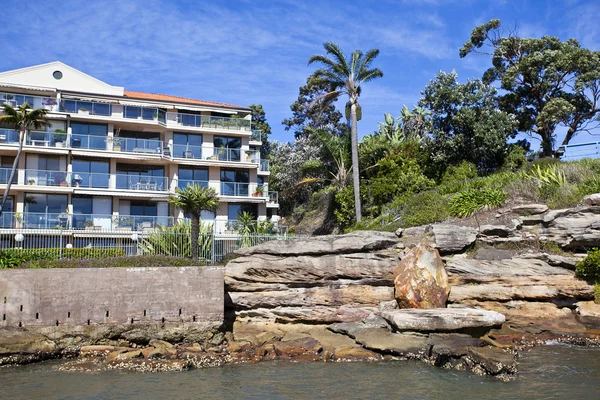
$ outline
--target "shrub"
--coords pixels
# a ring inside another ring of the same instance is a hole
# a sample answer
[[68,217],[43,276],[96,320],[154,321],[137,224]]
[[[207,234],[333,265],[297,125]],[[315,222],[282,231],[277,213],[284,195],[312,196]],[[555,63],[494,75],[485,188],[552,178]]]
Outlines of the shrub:
[[167,267],[198,266],[200,262],[185,258],[156,255],[142,255],[138,256],[125,256],[97,258],[73,259],[44,259],[31,261],[24,264],[21,268],[38,268],[42,269],[53,268],[130,268],[153,267]]
[[464,218],[471,216],[476,212],[484,208],[495,208],[501,206],[506,199],[506,193],[498,189],[490,189],[478,190],[468,189],[458,194],[451,199],[449,205],[450,214],[457,217]]
[[576,276],[581,279],[594,283],[600,283],[600,249],[595,248],[590,251],[588,251],[587,256],[581,261],[576,264]]
[[[28,262],[38,260],[58,260],[61,256],[61,250],[58,248],[51,248],[47,249],[8,249],[0,250],[0,269],[13,268],[17,268]],[[124,250],[119,248],[64,248],[62,251],[62,258],[69,259],[94,258],[124,256],[125,254]]]
[[[192,248],[191,241],[191,223],[181,223],[171,227],[167,227],[161,226],[159,230],[151,234],[140,242],[140,248],[147,254],[162,254],[170,256],[183,257],[191,258],[191,252]],[[200,221],[199,228],[199,249],[198,253],[201,258],[211,254],[212,238],[209,234],[213,233],[213,224]]]
[[429,191],[413,195],[408,195],[396,199],[387,207],[387,212],[396,218],[400,227],[404,228],[440,222],[446,219],[449,215],[447,198],[436,191]]
[[463,183],[471,179],[478,177],[477,167],[473,164],[467,161],[463,161],[457,165],[450,165],[444,173],[441,181],[442,185],[445,185],[458,182]]
[[504,160],[503,165],[503,169],[511,171],[518,171],[523,169],[527,164],[527,159],[525,149],[518,145],[513,144],[509,146],[509,148]]

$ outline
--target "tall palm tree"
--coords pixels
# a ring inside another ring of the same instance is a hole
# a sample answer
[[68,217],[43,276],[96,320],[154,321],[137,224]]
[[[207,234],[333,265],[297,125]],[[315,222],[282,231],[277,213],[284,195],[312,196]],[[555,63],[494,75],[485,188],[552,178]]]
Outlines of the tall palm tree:
[[349,98],[345,108],[347,117],[351,122],[351,149],[356,221],[360,222],[362,217],[361,208],[359,180],[358,139],[357,126],[357,121],[361,119],[362,111],[358,101],[361,91],[361,84],[383,76],[382,71],[377,68],[371,68],[371,64],[379,53],[379,49],[371,49],[365,54],[359,50],[355,50],[347,59],[337,44],[328,41],[324,45],[327,55],[313,55],[309,60],[308,64],[319,63],[323,65],[313,73],[313,78],[325,83],[330,91],[318,97],[315,101],[331,102],[336,100],[345,93]]
[[180,209],[185,213],[191,214],[191,228],[192,260],[198,260],[198,249],[199,235],[200,217],[202,211],[208,211],[215,212],[219,205],[219,200],[214,189],[203,187],[199,185],[190,185],[182,190],[176,187],[176,196],[169,198],[170,204]]
[[0,117],[0,123],[12,126],[19,133],[19,148],[13,164],[10,176],[7,182],[7,185],[0,204],[0,216],[2,214],[18,165],[24,143],[31,129],[41,129],[51,125],[46,119],[47,110],[43,109],[31,109],[28,103],[24,103],[15,109],[10,105],[6,103],[2,105],[4,115]]

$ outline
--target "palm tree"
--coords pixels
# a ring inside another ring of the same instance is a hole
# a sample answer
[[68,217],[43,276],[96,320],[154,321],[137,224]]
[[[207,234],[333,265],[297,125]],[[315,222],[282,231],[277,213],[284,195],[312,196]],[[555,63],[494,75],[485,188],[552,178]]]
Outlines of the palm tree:
[[24,142],[31,129],[39,129],[51,126],[46,117],[48,111],[44,109],[30,109],[28,103],[24,103],[16,109],[6,103],[3,106],[4,115],[0,117],[0,123],[12,126],[19,133],[19,146],[17,154],[13,164],[10,176],[7,182],[7,185],[0,204],[0,216],[1,216],[17,169]]
[[349,101],[345,104],[346,116],[351,122],[351,149],[356,221],[360,222],[362,218],[360,197],[359,176],[358,142],[357,121],[361,119],[362,111],[358,101],[361,91],[361,84],[383,76],[382,71],[377,68],[370,68],[372,62],[379,53],[379,49],[371,49],[365,55],[359,50],[354,51],[347,60],[337,44],[327,41],[324,45],[327,55],[315,55],[310,58],[308,64],[319,63],[324,66],[313,73],[313,78],[326,84],[330,91],[318,97],[315,101],[331,102],[337,100],[342,93],[348,95]]
[[198,245],[199,237],[200,217],[202,211],[208,211],[215,212],[219,205],[219,200],[214,189],[203,187],[199,185],[189,185],[183,190],[176,188],[176,196],[169,198],[170,204],[180,209],[185,213],[191,214],[191,230],[192,260],[198,260]]

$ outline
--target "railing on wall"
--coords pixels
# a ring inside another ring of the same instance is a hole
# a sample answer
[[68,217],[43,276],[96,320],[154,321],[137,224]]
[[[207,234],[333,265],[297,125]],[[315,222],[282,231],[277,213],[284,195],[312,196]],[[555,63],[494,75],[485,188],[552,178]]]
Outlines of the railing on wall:
[[589,143],[572,144],[563,146],[558,150],[562,152],[561,159],[565,161],[576,160],[584,158],[600,158],[600,142],[587,142]]

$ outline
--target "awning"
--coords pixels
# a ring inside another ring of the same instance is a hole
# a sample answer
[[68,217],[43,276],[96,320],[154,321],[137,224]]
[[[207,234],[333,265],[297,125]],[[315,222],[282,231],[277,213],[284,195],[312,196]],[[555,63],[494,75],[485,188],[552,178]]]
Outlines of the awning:
[[154,103],[152,104],[147,103],[139,102],[124,100],[119,100],[119,104],[125,105],[128,106],[143,107],[148,108],[160,108],[171,109],[174,107],[171,105]]
[[114,99],[96,98],[83,96],[71,95],[64,94],[61,96],[62,100],[76,100],[80,101],[97,102],[107,103],[118,104],[118,100]]
[[16,88],[32,90],[48,92],[56,92],[55,88],[44,87],[34,86],[25,85],[10,83],[4,83],[0,82],[0,87]]
[[[171,108],[175,108],[179,110],[194,111],[198,112],[201,111],[212,111],[222,113],[227,110],[227,109],[208,106],[200,105],[197,106],[187,105],[174,104],[169,107]],[[233,109],[228,109],[232,111],[228,111],[225,113],[235,115],[239,113]]]

